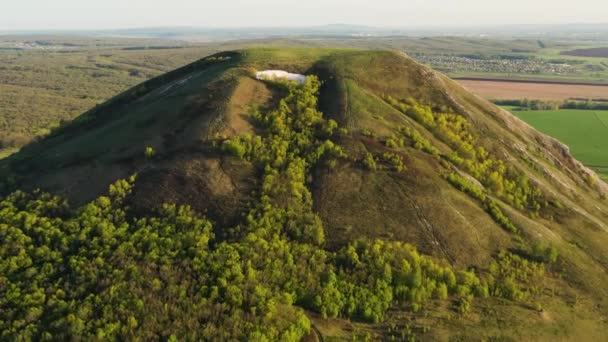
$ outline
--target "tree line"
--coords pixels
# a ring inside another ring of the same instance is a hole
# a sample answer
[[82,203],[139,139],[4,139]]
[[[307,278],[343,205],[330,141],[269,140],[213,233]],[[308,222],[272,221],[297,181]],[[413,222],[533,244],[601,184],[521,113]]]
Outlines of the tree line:
[[590,110],[608,110],[608,101],[606,100],[598,101],[600,100],[584,100],[586,99],[576,100],[552,101],[533,99],[520,99],[516,100],[491,100],[494,104],[502,106],[512,106],[520,108],[520,110],[552,110],[567,109]]

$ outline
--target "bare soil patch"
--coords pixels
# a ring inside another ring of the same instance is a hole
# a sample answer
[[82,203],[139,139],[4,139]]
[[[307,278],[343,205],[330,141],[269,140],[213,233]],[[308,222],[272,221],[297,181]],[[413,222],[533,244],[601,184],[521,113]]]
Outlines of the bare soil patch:
[[220,133],[229,136],[247,133],[253,133],[254,129],[249,120],[249,116],[253,108],[266,106],[272,98],[272,92],[267,88],[265,84],[248,77],[242,77],[232,96],[228,107],[227,116],[227,127]]
[[608,98],[608,86],[592,85],[562,84],[537,83],[525,82],[485,81],[477,80],[458,80],[458,82],[466,88],[482,97],[489,99],[519,99],[526,98],[531,99],[554,100],[563,100],[575,98],[595,99]]
[[604,47],[600,48],[578,49],[575,50],[565,51],[560,54],[564,55],[578,56],[587,57],[608,57],[608,47]]

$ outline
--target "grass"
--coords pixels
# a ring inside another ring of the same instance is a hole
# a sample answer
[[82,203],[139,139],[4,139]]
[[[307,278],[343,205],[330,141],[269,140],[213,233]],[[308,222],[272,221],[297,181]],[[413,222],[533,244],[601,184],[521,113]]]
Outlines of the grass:
[[569,146],[574,157],[600,174],[605,180],[608,176],[608,111],[574,110],[565,109],[552,111],[522,111],[515,107],[503,107],[511,112],[537,129],[559,140]]

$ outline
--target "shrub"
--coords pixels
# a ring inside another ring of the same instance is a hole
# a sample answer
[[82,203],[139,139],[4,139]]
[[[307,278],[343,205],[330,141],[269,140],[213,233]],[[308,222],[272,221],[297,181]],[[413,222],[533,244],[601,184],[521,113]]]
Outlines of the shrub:
[[385,146],[390,147],[388,148],[398,149],[399,147],[403,147],[404,143],[403,140],[398,138],[394,136],[391,136],[385,140]]
[[153,157],[156,153],[154,149],[152,147],[148,146],[147,146],[144,151],[144,156],[149,159]]
[[459,300],[458,305],[458,309],[459,313],[464,315],[465,314],[469,312],[470,312],[471,304],[471,299],[473,299],[469,296],[464,296]]
[[401,172],[405,170],[405,167],[402,160],[401,156],[391,152],[387,152],[383,153],[382,158],[385,162],[389,164],[394,171]]
[[414,106],[407,109],[406,114],[412,116],[415,120],[428,127],[435,127],[435,119],[432,112],[429,107],[417,105]]
[[438,150],[435,146],[433,146],[431,142],[426,139],[416,130],[409,127],[403,127],[399,130],[410,139],[412,140],[414,148],[436,156],[440,154]]
[[235,139],[231,139],[225,140],[222,144],[222,150],[227,153],[234,156],[238,157],[239,159],[243,159],[247,150],[245,145],[244,145],[240,139],[236,138]]
[[446,284],[442,282],[441,281],[437,287],[436,286],[435,292],[435,296],[437,299],[444,300],[448,298],[448,288]]
[[325,123],[324,132],[324,133],[331,136],[338,127],[338,125],[336,121],[332,119],[330,119]]
[[377,169],[377,165],[375,160],[372,154],[368,152],[363,159],[363,165],[368,169],[372,171],[376,171]]
[[550,263],[554,263],[558,260],[559,252],[554,246],[546,244],[542,242],[538,242],[533,246],[532,251],[532,257],[536,260],[541,262]]
[[502,250],[495,259],[491,263],[489,269],[491,277],[489,280],[490,293],[494,296],[500,297],[512,300],[523,300],[528,297],[530,293],[538,293],[538,289],[536,286],[541,280],[545,273],[543,264],[532,262],[517,255]]
[[454,172],[447,174],[446,178],[449,182],[461,191],[476,199],[483,204],[486,210],[494,220],[496,222],[511,233],[518,233],[519,231],[517,227],[512,223],[508,217],[504,215],[502,211],[496,202],[485,194],[482,189],[472,184],[465,178]]
[[361,134],[367,137],[374,137],[374,135],[370,130],[363,128],[365,129],[361,129]]

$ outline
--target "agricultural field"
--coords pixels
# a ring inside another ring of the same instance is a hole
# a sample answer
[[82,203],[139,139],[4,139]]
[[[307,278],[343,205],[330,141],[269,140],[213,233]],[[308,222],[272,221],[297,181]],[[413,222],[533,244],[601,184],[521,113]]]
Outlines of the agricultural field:
[[531,99],[562,101],[572,99],[608,99],[608,85],[577,84],[557,83],[510,82],[499,80],[458,79],[459,83],[469,90],[485,98],[495,100],[520,99],[526,98]]
[[564,109],[552,111],[534,111],[522,110],[516,107],[504,107],[509,110],[514,114],[537,129],[559,140],[569,146],[574,157],[582,162],[587,166],[593,169],[601,175],[603,179],[608,180],[608,111],[576,110],[572,110]]
[[604,47],[600,48],[578,49],[569,51],[565,51],[561,54],[574,56],[593,57],[603,57],[608,58],[608,47]]

